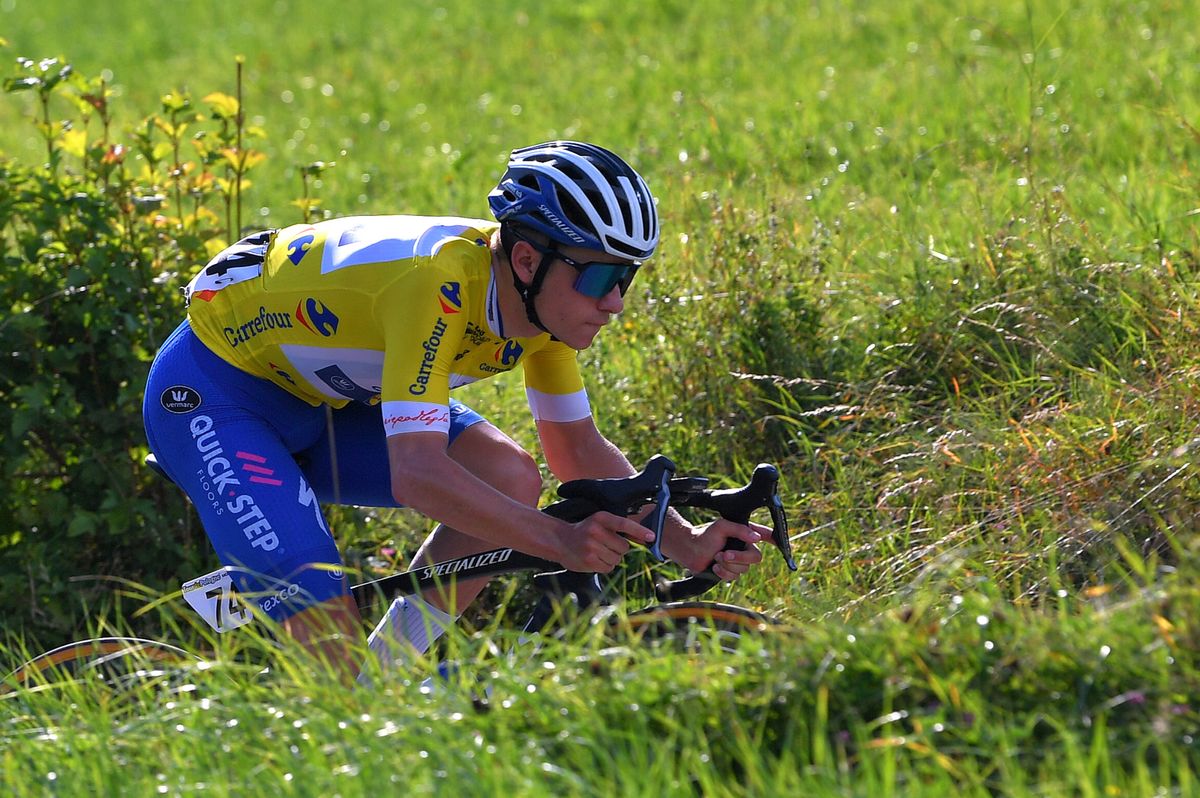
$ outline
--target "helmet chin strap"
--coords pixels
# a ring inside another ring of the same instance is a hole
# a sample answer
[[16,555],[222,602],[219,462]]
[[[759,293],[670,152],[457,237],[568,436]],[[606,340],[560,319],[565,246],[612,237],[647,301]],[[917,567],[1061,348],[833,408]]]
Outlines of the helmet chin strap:
[[554,258],[553,251],[555,245],[552,240],[549,245],[551,252],[543,254],[529,284],[522,283],[509,257],[509,263],[514,285],[523,302],[528,320],[540,330],[551,335],[551,340],[559,340],[554,335],[542,322],[535,307],[535,299],[542,287]]

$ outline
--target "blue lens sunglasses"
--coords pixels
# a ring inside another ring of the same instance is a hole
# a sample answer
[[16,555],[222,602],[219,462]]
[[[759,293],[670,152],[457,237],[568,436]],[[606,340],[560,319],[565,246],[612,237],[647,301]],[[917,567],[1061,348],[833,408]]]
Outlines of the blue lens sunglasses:
[[619,287],[620,295],[624,297],[642,263],[638,262],[627,263],[591,262],[579,262],[563,254],[552,247],[546,247],[514,231],[514,236],[527,243],[544,256],[551,256],[562,261],[576,270],[578,274],[573,286],[576,291],[591,298],[601,298],[607,295],[615,285]]

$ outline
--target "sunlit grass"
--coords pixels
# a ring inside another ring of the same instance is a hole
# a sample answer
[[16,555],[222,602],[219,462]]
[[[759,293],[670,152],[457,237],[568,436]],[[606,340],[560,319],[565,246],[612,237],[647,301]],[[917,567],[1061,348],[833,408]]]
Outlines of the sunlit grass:
[[723,651],[707,645],[687,654],[568,623],[566,640],[547,638],[535,645],[495,626],[472,635],[453,632],[440,653],[458,666],[448,678],[422,685],[431,663],[420,661],[377,679],[374,688],[350,690],[325,677],[294,650],[280,651],[261,638],[236,657],[172,668],[146,663],[149,674],[118,691],[89,674],[6,695],[1,736],[10,782],[32,794],[83,789],[188,792],[203,784],[218,795],[249,788],[304,794],[362,794],[399,784],[408,789],[517,789],[535,794],[609,795],[613,789],[755,795],[776,789],[863,794],[1076,794],[1082,783],[1107,791],[1175,784],[1183,795],[1194,790],[1190,739],[1199,717],[1194,702],[1197,593],[1193,586],[1172,596],[1175,624],[1160,623],[1163,597],[1064,599],[1049,612],[1007,602],[986,588],[959,594],[928,584],[910,594],[906,607],[860,623],[830,616]]
[[[356,794],[389,791],[596,795],[1195,795],[1200,688],[1194,455],[1197,436],[1195,292],[1200,148],[1200,17],[1189,3],[989,3],[763,2],[479,4],[460,2],[334,6],[253,0],[233,6],[60,3],[35,7],[19,0],[0,5],[0,27],[11,55],[65,55],[88,75],[111,69],[123,124],[137,122],[168,89],[230,90],[235,53],[247,56],[247,113],[268,130],[246,224],[294,222],[301,163],[337,161],[317,189],[330,213],[487,213],[484,199],[511,147],[561,135],[595,140],[629,155],[654,185],[665,224],[661,255],[642,271],[624,314],[582,359],[601,427],[638,459],[663,450],[688,471],[743,480],[761,459],[781,465],[800,573],[788,574],[777,557],[718,596],[772,611],[797,630],[741,651],[687,656],[631,645],[610,650],[586,628],[511,658],[513,617],[479,612],[440,654],[461,668],[433,697],[420,691],[433,663],[418,662],[369,693],[305,677],[306,665],[252,634],[239,643],[213,640],[163,608],[166,635],[218,663],[114,694],[95,681],[50,685],[0,698],[0,757],[16,794],[206,793]],[[356,566],[387,542],[404,560],[426,526],[409,514],[384,514],[352,530],[348,513],[339,532]],[[473,385],[464,397],[525,444],[534,445],[519,383]],[[22,97],[0,102],[0,150],[29,162],[41,156]],[[526,595],[507,584],[491,595],[520,607]],[[28,653],[10,641],[0,659],[15,666]],[[144,606],[154,595],[133,590],[123,609]],[[477,678],[492,689],[483,709]]]

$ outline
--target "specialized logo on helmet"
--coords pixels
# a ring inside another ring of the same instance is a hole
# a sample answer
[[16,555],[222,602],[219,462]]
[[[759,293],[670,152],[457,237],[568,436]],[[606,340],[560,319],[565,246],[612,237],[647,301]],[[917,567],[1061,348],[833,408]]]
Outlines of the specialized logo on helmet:
[[202,402],[202,398],[197,391],[188,386],[176,385],[164,390],[160,398],[161,405],[169,412],[177,414],[189,414],[199,408]]
[[439,300],[443,312],[449,315],[457,313],[461,311],[462,305],[460,285],[458,282],[446,282],[441,286]]
[[315,298],[308,298],[298,303],[295,313],[296,318],[305,328],[324,337],[329,337],[336,334],[340,318]]
[[582,237],[571,227],[551,210],[544,202],[538,209],[547,220],[572,240],[580,244],[586,243],[584,238]]
[[314,234],[306,234],[292,240],[287,247],[287,251],[288,259],[295,265],[299,265],[300,263],[310,250],[315,240]]
[[523,347],[516,341],[509,340],[496,350],[494,356],[494,360],[505,366],[511,366],[515,364],[520,357],[523,351]]

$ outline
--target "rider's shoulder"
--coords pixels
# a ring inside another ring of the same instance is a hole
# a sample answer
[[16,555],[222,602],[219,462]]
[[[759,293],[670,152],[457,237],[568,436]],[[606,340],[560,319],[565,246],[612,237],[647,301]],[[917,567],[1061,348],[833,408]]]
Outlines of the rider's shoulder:
[[455,240],[462,240],[480,247],[486,246],[498,223],[488,220],[465,217],[393,214],[389,215],[364,215],[329,218],[309,223],[299,223],[280,230],[277,237],[284,238],[306,232],[319,233],[325,240],[335,240],[343,245],[380,241],[412,242],[416,254],[433,255],[439,244]]

